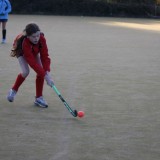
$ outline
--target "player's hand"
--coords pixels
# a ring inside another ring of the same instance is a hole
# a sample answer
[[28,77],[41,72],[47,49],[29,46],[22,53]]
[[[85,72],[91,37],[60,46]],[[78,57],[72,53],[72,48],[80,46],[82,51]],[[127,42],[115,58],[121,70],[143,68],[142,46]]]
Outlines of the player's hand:
[[47,83],[51,88],[54,83],[51,77],[50,72],[47,71],[45,77],[45,79]]

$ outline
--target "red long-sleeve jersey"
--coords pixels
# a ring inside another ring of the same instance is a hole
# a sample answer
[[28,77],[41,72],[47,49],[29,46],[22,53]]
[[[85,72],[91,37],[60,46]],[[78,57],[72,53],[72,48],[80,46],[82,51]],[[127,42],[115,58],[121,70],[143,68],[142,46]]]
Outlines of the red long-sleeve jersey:
[[[47,43],[46,45],[46,40],[44,36],[42,35],[40,35],[40,38],[38,44],[34,44],[27,38],[24,39],[22,45],[22,47],[23,55],[25,59],[31,68],[36,72],[38,76],[44,77],[46,71],[50,71],[50,65],[51,61],[49,57]],[[40,53],[40,58],[42,63],[42,67],[37,61],[36,58],[39,53]]]

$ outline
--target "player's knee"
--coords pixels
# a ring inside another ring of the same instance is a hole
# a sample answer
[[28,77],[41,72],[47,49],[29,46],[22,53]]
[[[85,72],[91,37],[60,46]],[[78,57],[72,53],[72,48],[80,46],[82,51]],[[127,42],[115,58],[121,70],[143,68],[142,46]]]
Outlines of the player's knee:
[[44,79],[44,76],[42,75],[37,75],[36,78],[39,79]]
[[37,72],[37,78],[42,79],[44,79],[45,75],[43,72],[39,72],[38,74]]
[[29,74],[29,69],[28,71],[24,71],[22,74],[22,77],[26,78]]

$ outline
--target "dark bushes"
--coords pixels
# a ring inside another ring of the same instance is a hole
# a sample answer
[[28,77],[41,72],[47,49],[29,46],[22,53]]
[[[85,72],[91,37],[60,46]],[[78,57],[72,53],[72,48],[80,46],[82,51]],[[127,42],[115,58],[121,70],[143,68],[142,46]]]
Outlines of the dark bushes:
[[71,15],[92,16],[113,16],[134,17],[147,17],[155,14],[154,8],[154,4],[150,3],[150,4],[141,3],[135,2],[137,3],[110,3],[109,4],[107,0],[17,0],[13,2],[12,0],[11,1],[13,9],[12,13],[19,14],[42,14],[63,15]]

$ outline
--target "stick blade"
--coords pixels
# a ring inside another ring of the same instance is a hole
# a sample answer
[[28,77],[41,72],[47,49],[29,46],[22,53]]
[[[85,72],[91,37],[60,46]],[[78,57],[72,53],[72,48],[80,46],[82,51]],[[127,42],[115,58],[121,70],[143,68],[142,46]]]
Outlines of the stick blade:
[[76,117],[78,116],[78,114],[77,110],[74,110],[72,113],[73,116]]

